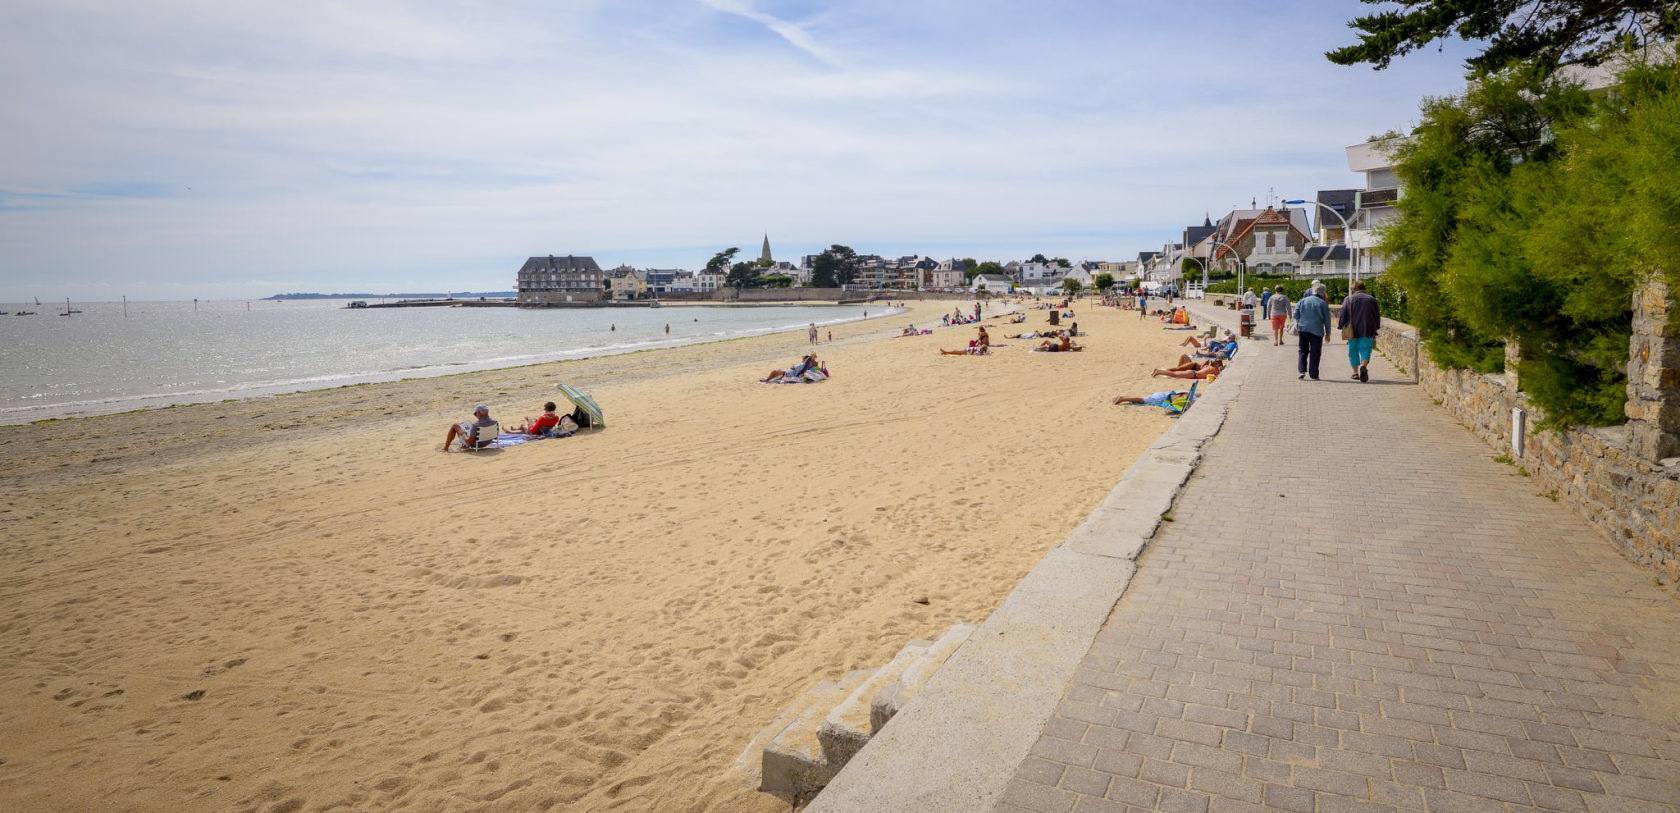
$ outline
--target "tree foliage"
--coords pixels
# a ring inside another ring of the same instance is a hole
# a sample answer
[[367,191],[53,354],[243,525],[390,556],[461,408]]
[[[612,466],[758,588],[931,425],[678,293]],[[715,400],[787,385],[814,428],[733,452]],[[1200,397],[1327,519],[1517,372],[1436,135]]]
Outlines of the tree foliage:
[[719,274],[726,274],[729,270],[734,257],[741,250],[737,247],[732,247],[719,252],[705,264],[705,269],[708,273]]
[[1093,279],[1093,287],[1100,291],[1105,291],[1115,286],[1115,279],[1112,274],[1105,272],[1096,275]]
[[856,253],[850,248],[840,244],[835,244],[812,260],[812,283],[814,287],[828,288],[839,287],[854,281],[856,270]]
[[760,267],[754,262],[750,261],[736,262],[731,266],[727,274],[725,284],[734,288],[755,287],[761,287],[759,276]]
[[1431,357],[1447,366],[1492,371],[1502,367],[1506,340],[1516,340],[1523,351],[1519,367],[1525,390],[1545,412],[1548,425],[1618,423],[1622,418],[1632,290],[1655,272],[1680,279],[1680,239],[1673,225],[1680,216],[1680,75],[1672,64],[1630,68],[1610,92],[1594,98],[1578,87],[1542,78],[1543,71],[1525,68],[1486,77],[1462,97],[1427,100],[1421,124],[1397,152],[1396,170],[1407,189],[1398,204],[1400,215],[1383,233],[1389,278],[1407,291],[1411,319],[1429,340]]
[[1521,65],[1538,68],[1543,75],[1565,64],[1597,65],[1618,52],[1654,41],[1673,40],[1680,34],[1680,3],[1670,0],[1360,0],[1368,4],[1400,7],[1355,18],[1348,26],[1360,32],[1359,43],[1326,52],[1329,61],[1342,65],[1371,64],[1377,71],[1388,67],[1392,60],[1440,39],[1456,38],[1468,41],[1487,41],[1484,51],[1466,61],[1466,67],[1473,75],[1484,75]]

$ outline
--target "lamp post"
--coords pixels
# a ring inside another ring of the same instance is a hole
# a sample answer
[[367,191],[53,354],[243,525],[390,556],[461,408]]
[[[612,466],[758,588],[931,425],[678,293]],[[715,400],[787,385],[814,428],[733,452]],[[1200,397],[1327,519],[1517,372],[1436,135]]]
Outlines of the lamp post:
[[[1349,250],[1348,291],[1351,295],[1355,274],[1351,242],[1351,229],[1345,217],[1339,212],[1319,201],[1311,201],[1325,211],[1336,216],[1343,226],[1343,241]],[[1286,200],[1282,202],[1287,205],[1298,205],[1308,202],[1304,200]]]
[[[1209,238],[1209,242],[1214,246],[1223,246],[1231,251],[1233,255],[1237,260],[1238,267],[1237,274],[1238,295],[1240,296],[1243,291],[1244,269],[1244,264],[1237,249],[1230,244]],[[1204,283],[1206,274],[1206,267],[1204,264]]]
[[1192,256],[1187,256],[1186,259],[1196,262],[1200,268],[1202,273],[1202,280],[1203,284],[1201,289],[1202,299],[1206,299],[1206,290],[1208,283],[1208,274],[1207,265],[1205,261],[1199,258]]

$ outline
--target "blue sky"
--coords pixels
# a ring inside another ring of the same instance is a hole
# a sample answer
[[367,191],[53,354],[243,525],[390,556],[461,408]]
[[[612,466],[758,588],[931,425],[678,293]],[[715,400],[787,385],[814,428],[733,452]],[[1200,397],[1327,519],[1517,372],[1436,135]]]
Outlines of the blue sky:
[[1016,259],[1040,252],[1072,259],[1124,259],[1154,248],[1206,213],[1357,185],[1342,148],[1384,131],[1411,126],[1423,97],[1460,92],[1465,45],[1423,49],[1383,72],[1330,65],[1322,51],[1354,40],[1345,21],[1371,9],[1353,0],[1205,0],[1201,3],[683,0],[627,0],[478,3],[389,0],[260,2],[7,0],[0,12],[0,300],[241,299],[288,291],[505,290],[528,255],[590,254],[603,264],[695,268],[730,245],[753,254],[767,232],[778,260],[843,243],[865,253]]

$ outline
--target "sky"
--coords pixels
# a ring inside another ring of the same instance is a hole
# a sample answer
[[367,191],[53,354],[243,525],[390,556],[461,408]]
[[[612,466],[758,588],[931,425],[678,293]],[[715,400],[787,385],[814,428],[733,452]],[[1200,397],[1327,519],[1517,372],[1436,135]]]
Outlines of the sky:
[[488,3],[421,0],[146,0],[5,0],[0,18],[0,301],[248,299],[284,292],[508,291],[527,256],[585,254],[604,265],[695,269],[729,246],[755,257],[766,234],[776,259],[793,261],[837,243],[884,256],[1123,260],[1157,248],[1206,215],[1358,185],[1343,148],[1416,122],[1422,99],[1462,92],[1465,44],[1422,49],[1383,71],[1329,64],[1322,52],[1356,40],[1346,21],[1373,9],[1354,0],[1203,0],[1195,3],[954,0],[541,0]]

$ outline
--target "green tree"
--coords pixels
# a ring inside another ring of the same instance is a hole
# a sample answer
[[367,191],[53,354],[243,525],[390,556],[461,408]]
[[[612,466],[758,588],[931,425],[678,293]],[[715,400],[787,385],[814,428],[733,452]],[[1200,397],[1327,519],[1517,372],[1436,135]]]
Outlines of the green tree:
[[1071,263],[1067,258],[1057,257],[1051,259],[1049,262],[1064,268],[1071,268]]
[[1078,293],[1084,285],[1076,279],[1066,278],[1062,282],[1061,287],[1067,294],[1072,295]]
[[833,288],[838,287],[838,275],[839,261],[831,251],[825,251],[812,260],[812,286],[820,288]]
[[1104,272],[1096,275],[1093,279],[1093,283],[1095,288],[1100,291],[1105,291],[1113,287],[1116,281],[1112,274]]
[[829,250],[835,255],[838,262],[837,279],[841,285],[851,284],[855,279],[857,271],[857,253],[849,247],[841,244],[832,244]]
[[834,244],[812,261],[813,272],[811,284],[815,287],[832,288],[851,283],[855,279],[856,269],[856,252],[849,247],[839,244]]
[[1519,366],[1524,388],[1545,414],[1547,424],[1612,424],[1622,421],[1632,291],[1656,272],[1680,283],[1680,237],[1671,226],[1680,216],[1680,78],[1671,64],[1631,68],[1608,94],[1593,98],[1579,88],[1539,79],[1540,70],[1525,68],[1484,78],[1460,98],[1428,100],[1421,123],[1396,155],[1396,170],[1408,190],[1398,203],[1400,215],[1384,232],[1384,250],[1391,258],[1387,279],[1404,289],[1410,319],[1428,337],[1431,356],[1442,365],[1492,371],[1503,366],[1503,343],[1514,339],[1523,350]]
[[1466,67],[1474,75],[1490,74],[1517,65],[1533,65],[1547,74],[1564,64],[1598,65],[1614,54],[1645,43],[1674,40],[1680,33],[1680,5],[1671,0],[1588,0],[1579,3],[1550,0],[1360,0],[1369,4],[1402,7],[1358,17],[1348,25],[1359,32],[1359,43],[1327,51],[1327,59],[1341,65],[1371,64],[1377,71],[1388,67],[1392,60],[1445,37],[1488,42],[1480,54],[1467,60]]
[[1043,255],[1045,254],[1040,253],[1033,255],[1029,262],[1043,264],[1047,264],[1051,261]]
[[729,270],[733,259],[740,249],[736,247],[731,247],[718,253],[706,263],[705,270],[710,273],[717,274],[726,274]]
[[1002,276],[1006,275],[1004,268],[995,261],[986,261],[970,267],[967,273],[967,278],[970,282],[975,277],[983,274],[995,276]]
[[751,287],[760,287],[759,278],[760,268],[755,261],[745,261],[734,263],[730,268],[726,277],[726,285],[738,288]]

